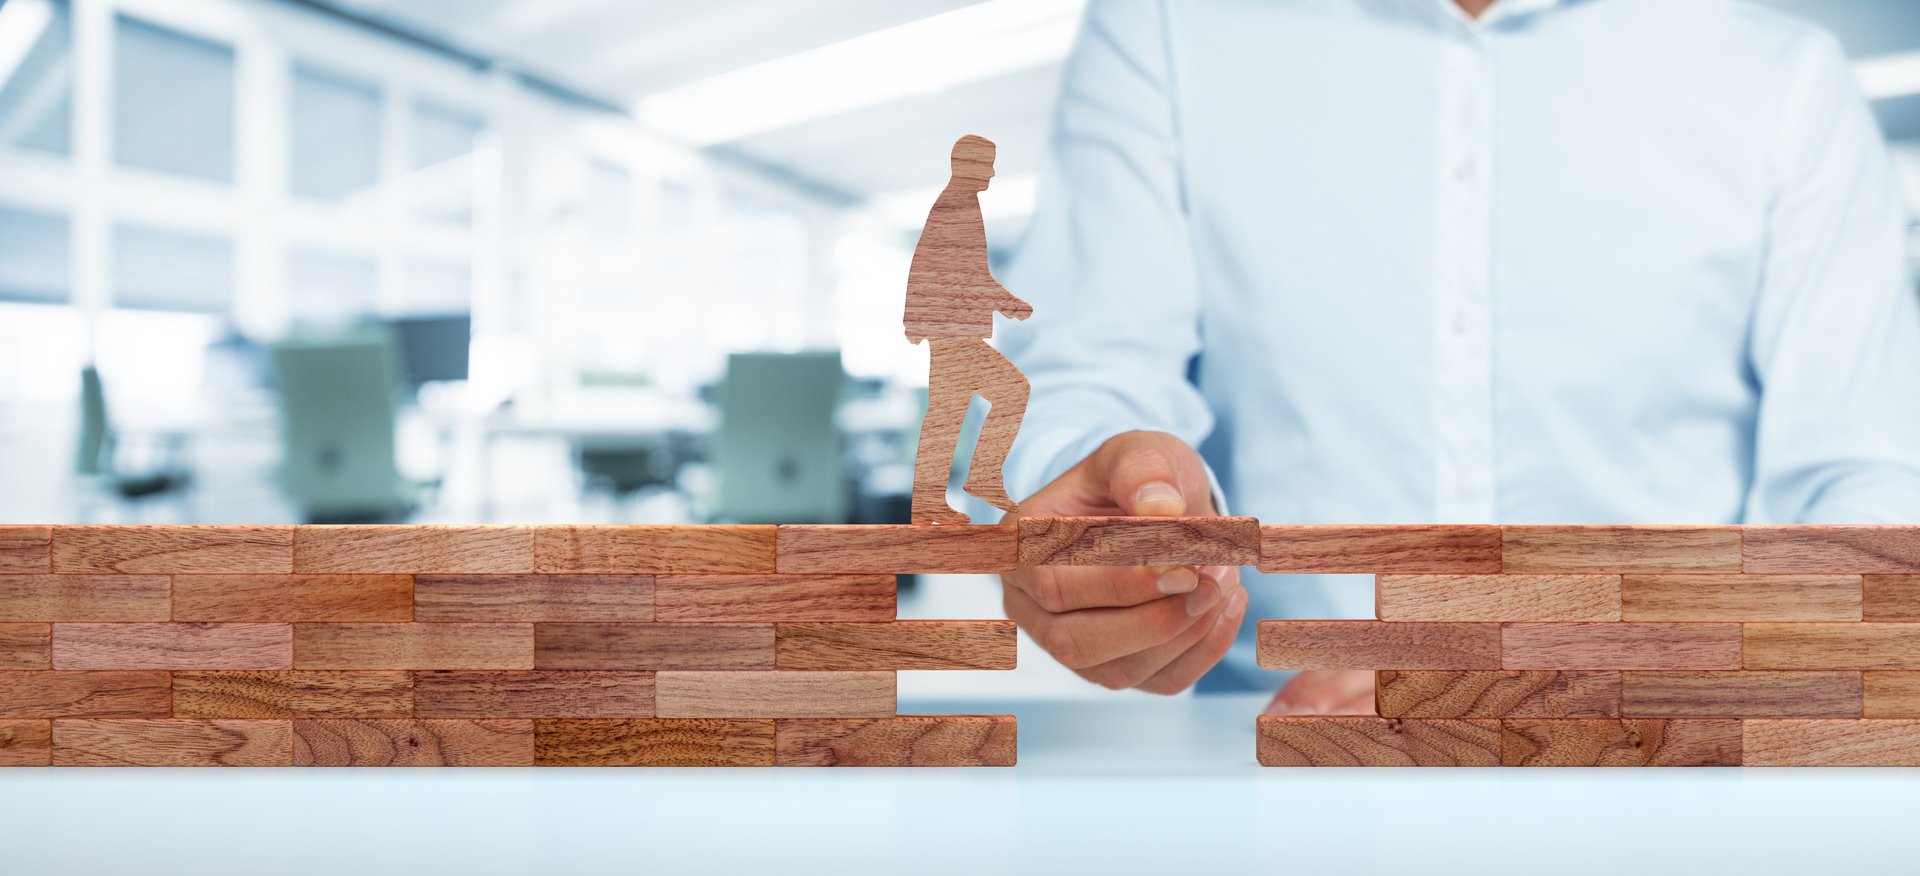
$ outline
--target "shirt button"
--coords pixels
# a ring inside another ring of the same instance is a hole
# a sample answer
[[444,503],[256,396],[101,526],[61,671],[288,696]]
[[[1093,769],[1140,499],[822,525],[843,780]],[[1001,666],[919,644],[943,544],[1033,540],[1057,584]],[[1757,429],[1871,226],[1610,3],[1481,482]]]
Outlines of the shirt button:
[[1455,180],[1461,183],[1468,183],[1474,179],[1476,172],[1476,163],[1471,156],[1460,161],[1455,168],[1454,176]]
[[1470,331],[1470,320],[1468,314],[1463,311],[1459,311],[1454,314],[1451,326],[1452,332],[1458,336],[1464,336]]

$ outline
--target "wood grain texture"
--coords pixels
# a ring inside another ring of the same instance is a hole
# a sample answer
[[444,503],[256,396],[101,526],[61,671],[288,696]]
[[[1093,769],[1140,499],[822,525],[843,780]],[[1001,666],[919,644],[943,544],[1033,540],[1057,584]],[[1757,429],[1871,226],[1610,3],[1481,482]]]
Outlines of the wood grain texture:
[[1014,364],[982,338],[928,338],[929,363],[928,404],[922,417],[914,468],[914,487],[910,505],[910,521],[915,525],[967,526],[970,516],[949,506],[947,487],[959,439],[972,397],[977,394],[990,404],[975,441],[963,488],[966,492],[1009,514],[1018,509],[1003,485],[1003,465],[1024,416],[1030,390],[1029,382]]
[[52,665],[54,669],[276,669],[292,667],[293,629],[289,624],[112,623],[108,624],[54,624],[52,643]]
[[721,720],[703,719],[651,719],[611,720],[548,719],[536,721],[536,764],[543,766],[771,766],[775,764],[776,722],[768,719]]
[[356,672],[313,670],[280,671],[194,671],[173,673],[173,714],[177,717],[221,718],[319,718],[406,717],[413,713],[414,699],[412,677],[405,671],[374,671]]
[[1602,671],[1531,671],[1509,670],[1458,671],[1426,670],[1384,670],[1376,673],[1376,710],[1381,717],[1396,718],[1609,717],[1620,715],[1621,673]]
[[37,575],[0,575],[0,622],[82,622],[165,621],[169,619],[169,577],[164,575],[41,574]]
[[47,720],[0,719],[0,767],[33,766],[43,766],[51,763],[51,722]]
[[1887,622],[1920,622],[1920,575],[1866,575],[1864,581],[1864,600],[1863,619],[1868,621]]
[[1802,623],[1780,624],[1753,623],[1744,625],[1744,667],[1748,669],[1865,670],[1920,670],[1920,624],[1876,623]]
[[720,717],[821,718],[893,716],[896,706],[894,672],[816,672],[794,671],[761,672],[749,671],[718,672],[664,671],[656,675],[656,712],[662,717]]
[[1621,578],[1616,575],[1381,575],[1376,578],[1376,616],[1383,621],[1614,621],[1621,620]]
[[1862,577],[1855,575],[1626,575],[1622,581],[1622,620],[1633,621],[1689,622],[1704,621],[1857,621],[1862,619]]
[[[399,623],[379,624],[299,624],[294,627],[294,668],[355,670],[386,669],[532,669],[534,658],[534,629],[532,624]],[[58,653],[58,637],[56,633],[56,661]]]
[[911,574],[968,573],[995,574],[1014,570],[1018,561],[1018,529],[1014,526],[945,525],[941,526],[877,525],[839,526],[785,525],[778,527],[778,568],[782,574],[859,573]]
[[641,718],[654,716],[654,673],[642,671],[429,671],[415,673],[415,714],[424,718]]
[[1502,662],[1507,669],[1597,670],[1613,669],[1680,670],[1741,669],[1741,629],[1739,624],[1591,623],[1512,623],[1502,627]]
[[453,576],[421,575],[414,578],[414,620],[422,622],[553,622],[576,621],[642,622],[654,620],[654,578],[644,575],[563,575]]
[[1752,719],[1744,722],[1744,764],[1752,766],[1920,766],[1920,719]]
[[857,671],[862,670],[1010,670],[1016,667],[1017,629],[1012,621],[904,621],[876,623],[800,622],[776,624],[776,668],[783,670]]
[[768,670],[775,667],[775,629],[773,624],[656,623],[648,624],[537,624],[535,665],[536,669],[576,670],[667,669],[706,670]]
[[1873,671],[1864,673],[1864,716],[1869,718],[1920,717],[1920,671]]
[[1375,621],[1269,621],[1258,624],[1257,654],[1259,667],[1272,669],[1500,669],[1500,626],[1492,623],[1391,623]]
[[684,573],[747,574],[775,572],[775,527],[764,525],[709,525],[705,526],[539,526],[534,531],[535,568],[543,574],[650,573]]
[[1017,725],[1014,715],[919,715],[869,719],[783,719],[776,722],[776,764],[782,766],[1014,766],[1017,759]]
[[1860,672],[1735,671],[1729,672],[1624,672],[1621,714],[1627,717],[1861,717],[1864,697]]
[[1261,554],[1258,565],[1260,571],[1282,573],[1445,574],[1497,573],[1502,571],[1500,527],[1473,525],[1262,525],[1261,530]]
[[0,718],[37,718],[82,717],[97,718],[168,717],[171,708],[170,677],[165,671],[43,671],[39,672],[0,672]]
[[897,578],[892,575],[716,575],[686,576],[672,575],[655,579],[655,619],[664,622],[784,621],[831,621],[876,622],[893,620],[897,611]]
[[409,575],[174,575],[172,619],[191,622],[400,622],[411,620],[413,609],[413,582]]
[[301,766],[531,766],[534,761],[534,723],[529,720],[503,720],[314,719],[293,721],[293,765]]
[[1756,573],[1889,573],[1920,572],[1920,526],[1820,525],[1746,526],[1744,555],[1746,571]]
[[293,738],[290,720],[119,719],[58,719],[53,722],[53,763],[57,766],[287,766],[292,762]]
[[1500,761],[1500,730],[1498,721],[1445,719],[1405,720],[1365,716],[1309,717],[1262,715],[1257,720],[1257,757],[1263,766],[1497,766]]
[[1259,560],[1261,537],[1258,520],[1250,517],[1023,517],[1018,520],[1019,562],[1021,566],[1252,565]]
[[1737,573],[1741,571],[1741,528],[1730,526],[1503,526],[1504,571],[1513,573],[1574,572],[1623,573]]
[[293,542],[293,571],[308,573],[503,574],[528,573],[534,570],[532,529],[524,526],[304,526],[299,528]]
[[1505,719],[1501,721],[1501,764],[1507,766],[1737,766],[1742,762],[1741,720],[1723,719]]
[[42,623],[0,623],[0,670],[40,670],[49,668],[51,664],[51,625]]
[[57,573],[286,573],[292,571],[294,526],[169,526],[57,526],[52,531],[51,570]]
[[26,526],[0,525],[0,573],[45,573],[51,570],[51,526]]

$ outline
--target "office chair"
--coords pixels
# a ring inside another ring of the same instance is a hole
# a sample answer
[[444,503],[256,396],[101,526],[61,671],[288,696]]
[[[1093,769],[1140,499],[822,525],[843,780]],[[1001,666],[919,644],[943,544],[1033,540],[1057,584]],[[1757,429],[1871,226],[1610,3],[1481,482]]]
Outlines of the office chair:
[[[115,430],[110,416],[102,380],[96,367],[88,364],[82,369],[81,417],[75,471],[81,478],[94,484],[100,492],[136,507],[171,495],[180,498],[184,516],[191,520],[193,513],[188,500],[193,475],[184,461],[187,435],[179,433],[158,433],[147,436],[144,442],[127,441]],[[143,465],[128,465],[143,458]]]
[[721,424],[713,452],[719,487],[712,514],[718,519],[746,523],[844,522],[848,519],[852,491],[843,460],[841,439],[833,418],[844,380],[838,351],[789,354],[739,352],[730,356],[721,398]]
[[396,412],[394,394],[400,375],[390,333],[370,327],[330,340],[290,341],[275,345],[272,352],[279,393],[283,444],[282,485],[288,496],[312,523],[375,523],[402,520],[416,505],[422,487],[400,476],[395,453]]

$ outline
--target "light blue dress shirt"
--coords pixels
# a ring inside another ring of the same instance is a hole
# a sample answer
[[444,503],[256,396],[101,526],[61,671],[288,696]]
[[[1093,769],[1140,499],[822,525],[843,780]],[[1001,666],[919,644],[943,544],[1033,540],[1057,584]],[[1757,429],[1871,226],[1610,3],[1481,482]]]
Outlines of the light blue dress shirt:
[[[1813,27],[1738,0],[1502,0],[1475,22],[1448,0],[1094,0],[1067,68],[1036,220],[1002,279],[1035,307],[1027,324],[1000,323],[1004,347],[1032,380],[1030,411],[1006,471],[1016,496],[1032,492],[1118,431],[1162,429],[1202,446],[1234,511],[1271,523],[1456,522],[1674,523],[1920,521],[1920,311],[1905,266],[1903,202],[1881,137],[1834,39]],[[1368,578],[1248,576],[1251,604],[1239,644],[1203,687],[1273,686],[1279,677],[1253,668],[1253,619],[1372,616]]]

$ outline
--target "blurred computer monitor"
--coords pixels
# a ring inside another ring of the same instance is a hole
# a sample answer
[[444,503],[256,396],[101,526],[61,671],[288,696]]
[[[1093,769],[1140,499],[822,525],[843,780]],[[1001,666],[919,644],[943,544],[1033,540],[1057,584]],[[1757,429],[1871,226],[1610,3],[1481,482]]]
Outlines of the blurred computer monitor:
[[469,314],[395,317],[389,320],[400,348],[402,363],[408,383],[416,387],[431,381],[464,380],[468,378],[471,337],[471,322]]

